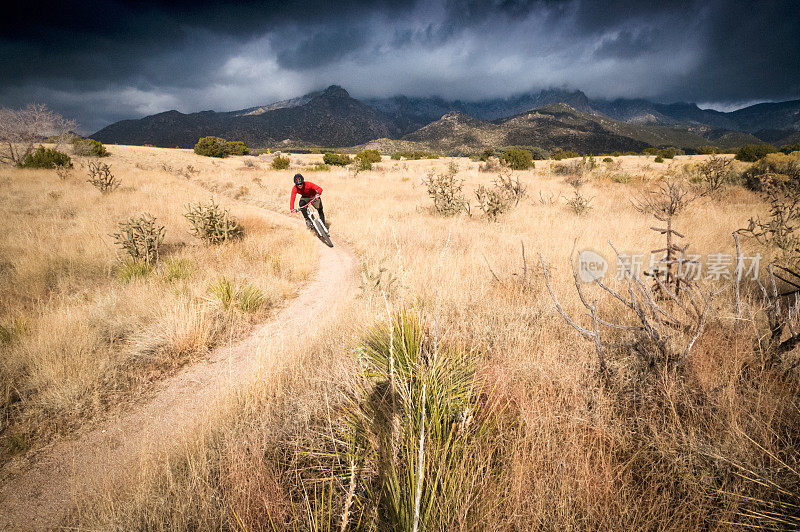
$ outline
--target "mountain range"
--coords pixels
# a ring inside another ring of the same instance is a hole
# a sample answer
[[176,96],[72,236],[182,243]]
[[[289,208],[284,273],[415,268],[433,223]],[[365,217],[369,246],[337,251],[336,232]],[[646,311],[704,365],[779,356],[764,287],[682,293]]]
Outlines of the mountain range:
[[617,151],[637,151],[647,147],[673,146],[689,150],[708,143],[728,148],[744,144],[762,142],[787,143],[798,137],[800,130],[800,100],[758,104],[730,112],[702,109],[692,103],[661,104],[641,99],[590,100],[582,91],[545,90],[512,97],[473,101],[447,100],[437,97],[413,98],[402,96],[357,100],[340,86],[332,85],[325,90],[259,107],[227,112],[206,111],[187,114],[172,110],[138,119],[115,122],[90,136],[105,143],[191,148],[201,137],[211,135],[244,142],[251,147],[312,148],[339,148],[370,144],[383,146],[385,150],[398,146],[431,149],[444,153],[463,154],[483,148],[517,145],[570,149],[584,154]]

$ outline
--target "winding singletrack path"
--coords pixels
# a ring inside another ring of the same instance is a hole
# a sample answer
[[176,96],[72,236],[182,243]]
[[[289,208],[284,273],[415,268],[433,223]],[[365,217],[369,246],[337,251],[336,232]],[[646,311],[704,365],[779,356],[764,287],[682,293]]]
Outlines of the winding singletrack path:
[[[247,383],[256,373],[260,361],[256,353],[265,347],[290,346],[308,341],[302,334],[310,329],[301,325],[311,322],[321,325],[331,318],[326,311],[339,307],[342,299],[351,298],[355,287],[354,257],[346,247],[329,248],[319,242],[319,266],[315,278],[273,319],[257,328],[251,335],[235,344],[218,346],[206,360],[184,368],[175,375],[160,382],[154,396],[143,404],[137,404],[120,415],[76,439],[62,441],[38,455],[33,463],[6,478],[0,486],[0,530],[56,530],[81,496],[91,496],[92,490],[103,489],[97,479],[122,478],[136,467],[145,453],[153,449],[164,452],[188,429],[210,421],[215,403],[234,389]],[[266,211],[264,216],[277,224],[301,227],[286,217]]]

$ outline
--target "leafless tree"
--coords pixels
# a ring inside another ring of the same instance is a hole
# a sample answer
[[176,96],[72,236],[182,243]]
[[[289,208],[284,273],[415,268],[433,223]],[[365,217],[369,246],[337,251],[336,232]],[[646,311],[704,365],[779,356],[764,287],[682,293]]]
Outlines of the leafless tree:
[[30,104],[26,108],[17,110],[5,108],[0,109],[0,162],[19,164],[23,162],[26,156],[32,152],[36,143],[42,142],[51,137],[62,138],[66,136],[68,132],[76,127],[74,122],[65,118],[42,104]]
[[694,198],[689,195],[689,191],[679,181],[664,181],[656,188],[633,200],[634,207],[640,212],[654,216],[657,220],[663,223],[667,227],[651,227],[651,229],[665,236],[667,246],[651,251],[651,253],[665,253],[658,262],[661,266],[645,274],[654,278],[656,282],[655,289],[660,292],[662,284],[671,291],[680,294],[681,284],[685,282],[681,274],[683,267],[689,261],[685,258],[689,245],[678,246],[676,238],[684,238],[684,235],[675,230],[673,225],[674,217],[683,210]]

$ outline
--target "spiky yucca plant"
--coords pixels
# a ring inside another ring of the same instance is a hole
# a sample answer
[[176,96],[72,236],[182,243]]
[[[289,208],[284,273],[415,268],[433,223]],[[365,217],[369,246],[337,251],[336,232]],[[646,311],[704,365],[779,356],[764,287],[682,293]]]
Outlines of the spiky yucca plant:
[[[363,370],[357,392],[351,397],[328,454],[330,468],[325,479],[322,468],[316,482],[338,479],[339,494],[329,499],[341,516],[341,529],[418,530],[441,530],[455,528],[481,528],[492,518],[493,510],[501,500],[506,480],[502,465],[503,445],[500,424],[511,417],[476,374],[475,355],[459,348],[447,347],[434,351],[433,341],[415,314],[402,312],[393,316],[390,323],[377,324],[366,333],[357,349]],[[314,451],[318,459],[326,452]]]
[[213,300],[224,310],[229,310],[237,306],[241,311],[251,313],[256,311],[262,307],[266,302],[266,298],[261,290],[244,280],[237,283],[231,280],[225,276],[221,276],[212,283],[209,288]]

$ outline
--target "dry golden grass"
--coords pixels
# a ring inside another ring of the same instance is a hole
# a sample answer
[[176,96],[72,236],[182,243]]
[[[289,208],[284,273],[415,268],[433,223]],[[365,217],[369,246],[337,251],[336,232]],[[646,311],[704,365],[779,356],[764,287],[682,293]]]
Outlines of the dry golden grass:
[[[572,249],[592,248],[611,258],[608,240],[623,251],[645,253],[664,244],[650,228],[654,221],[631,206],[631,197],[667,174],[680,177],[698,157],[679,157],[661,164],[644,157],[622,157],[618,168],[594,170],[582,192],[593,199],[589,213],[578,217],[564,204],[573,189],[543,161],[532,171],[515,173],[528,188],[528,197],[493,224],[480,215],[443,218],[434,213],[420,180],[430,168],[443,172],[450,160],[383,162],[353,178],[345,168],[313,173],[302,170],[321,162],[320,155],[291,155],[291,168],[276,172],[254,157],[255,169],[242,166],[241,157],[207,162],[187,152],[110,146],[110,150],[158,166],[163,159],[175,165],[211,165],[215,169],[190,178],[217,193],[285,212],[293,173],[300,171],[325,189],[323,199],[334,237],[348,241],[361,260],[364,278],[359,309],[344,311],[339,325],[319,332],[311,349],[270,353],[264,379],[258,378],[249,393],[233,400],[213,432],[198,431],[168,463],[152,462],[130,492],[92,503],[76,518],[84,527],[167,529],[208,528],[272,529],[311,528],[309,515],[299,506],[310,488],[300,482],[309,464],[298,459],[298,450],[324,444],[326,428],[337,424],[360,373],[352,348],[365,326],[385,315],[385,296],[394,308],[413,308],[450,343],[479,352],[479,373],[507,403],[521,425],[496,447],[503,461],[507,492],[480,528],[571,530],[726,530],[745,518],[740,513],[756,504],[744,497],[773,498],[776,492],[741,477],[740,465],[778,483],[799,482],[779,461],[796,466],[800,421],[798,376],[763,368],[753,347],[755,328],[732,329],[731,287],[716,298],[714,314],[685,368],[649,367],[620,333],[617,348],[607,355],[614,376],[600,379],[593,347],[555,313],[534,257],[540,252],[550,266],[553,287],[567,313],[588,324],[573,285],[570,263]],[[731,233],[765,208],[754,194],[734,186],[716,197],[697,199],[675,222],[695,253],[733,252]],[[479,171],[479,163],[457,158],[468,199],[479,184],[489,184],[495,176]],[[333,511],[340,520],[347,479],[337,478]],[[529,285],[516,284],[522,265],[520,242],[526,244]],[[601,309],[622,316],[609,301],[601,299]],[[621,171],[635,177],[624,184],[613,177]],[[745,254],[761,251],[753,242],[745,241]],[[486,260],[504,283],[493,280]],[[724,288],[725,282],[709,282],[711,289]],[[467,520],[456,527],[472,528]]]
[[[275,307],[291,296],[316,266],[309,238],[268,222],[256,208],[223,201],[242,222],[247,234],[241,241],[209,247],[192,236],[183,213],[188,202],[206,201],[213,195],[174,172],[165,172],[160,163],[177,164],[170,150],[156,150],[156,167],[151,151],[119,147],[105,160],[123,185],[105,196],[86,181],[86,159],[78,159],[71,176],[61,181],[52,170],[1,169],[0,205],[4,213],[0,228],[0,324],[7,333],[0,352],[0,407],[3,456],[37,446],[56,433],[68,433],[83,422],[103,414],[165,373],[206,354],[220,339],[242,335],[251,324],[268,318]],[[132,275],[124,263],[125,257],[112,238],[119,221],[144,212],[152,213],[167,230],[159,264],[144,276]],[[255,312],[223,311],[215,302],[208,286],[222,277],[249,282],[264,294],[264,302]],[[196,175],[216,171],[212,161],[196,161]]]

